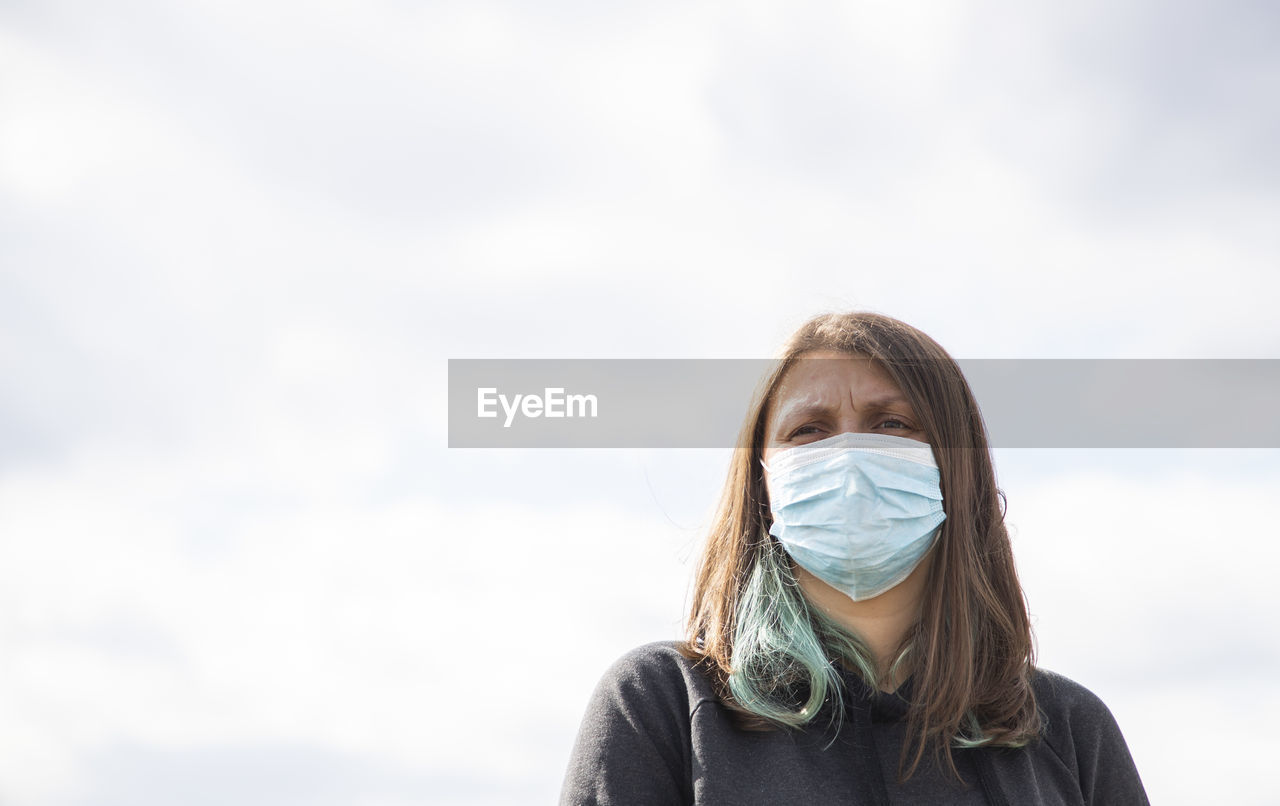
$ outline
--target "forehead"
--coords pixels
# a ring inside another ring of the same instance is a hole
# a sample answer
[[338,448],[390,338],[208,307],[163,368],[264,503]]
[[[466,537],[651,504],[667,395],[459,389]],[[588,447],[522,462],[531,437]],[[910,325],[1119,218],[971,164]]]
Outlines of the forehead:
[[864,355],[825,351],[816,351],[803,354],[787,371],[778,387],[776,398],[779,402],[788,397],[821,397],[868,393],[901,395],[900,390],[890,375],[879,363]]
[[770,422],[794,409],[820,407],[834,410],[851,403],[856,409],[869,404],[879,404],[904,397],[898,386],[882,366],[865,355],[825,351],[816,351],[803,354],[787,371],[777,389],[773,404],[770,408]]

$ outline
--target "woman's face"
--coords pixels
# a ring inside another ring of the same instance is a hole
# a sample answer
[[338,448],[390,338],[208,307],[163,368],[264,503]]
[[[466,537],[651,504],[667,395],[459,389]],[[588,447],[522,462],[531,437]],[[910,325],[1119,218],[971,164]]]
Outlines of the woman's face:
[[789,369],[778,389],[766,421],[764,457],[766,464],[780,451],[847,432],[887,434],[927,442],[929,438],[921,428],[920,421],[898,387],[884,369],[866,356],[824,350],[801,354],[803,359]]
[[[764,457],[766,464],[780,451],[847,432],[887,434],[927,442],[928,436],[899,388],[882,368],[865,356],[829,351],[813,351],[802,356],[829,360],[797,362],[784,376],[766,421]],[[918,617],[918,605],[932,560],[932,551],[903,582],[876,597],[856,602],[793,562],[793,572],[807,599],[865,639],[879,658],[887,657],[909,624]]]

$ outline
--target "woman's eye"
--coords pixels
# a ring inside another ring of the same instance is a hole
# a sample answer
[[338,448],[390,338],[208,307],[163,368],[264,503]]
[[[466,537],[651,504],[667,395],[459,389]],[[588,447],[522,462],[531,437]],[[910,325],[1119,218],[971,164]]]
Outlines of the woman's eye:
[[815,425],[807,425],[799,428],[792,432],[791,437],[792,438],[809,434],[817,433],[820,429]]
[[895,418],[891,418],[883,421],[879,424],[879,427],[893,429],[893,430],[902,429],[911,430],[911,426],[903,421]]

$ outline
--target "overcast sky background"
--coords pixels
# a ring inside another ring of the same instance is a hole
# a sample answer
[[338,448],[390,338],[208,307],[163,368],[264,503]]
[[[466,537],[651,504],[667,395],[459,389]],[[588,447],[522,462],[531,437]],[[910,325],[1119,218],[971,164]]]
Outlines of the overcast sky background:
[[[895,3],[324,2],[15,2],[0,5],[0,804],[44,806],[507,804],[552,802],[590,689],[612,659],[641,642],[678,637],[692,565],[728,462],[725,450],[447,450],[445,380],[447,358],[768,357],[804,318],[823,310],[874,309],[918,325],[960,358],[1280,358],[1280,157],[1280,9],[1264,2]],[[1280,450],[1000,450],[996,462],[1044,663],[1101,694],[1119,720],[1155,804],[1273,804],[1280,672],[1275,508]],[[1226,398],[1214,416],[1226,431],[1248,430]]]

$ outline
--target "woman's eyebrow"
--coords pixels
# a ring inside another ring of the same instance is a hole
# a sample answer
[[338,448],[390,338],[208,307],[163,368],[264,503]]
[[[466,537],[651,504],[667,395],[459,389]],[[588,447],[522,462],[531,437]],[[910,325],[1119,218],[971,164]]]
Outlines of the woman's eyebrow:
[[[778,424],[789,423],[799,420],[806,420],[810,417],[828,417],[834,414],[840,407],[827,403],[798,403],[791,407],[783,406],[778,414]],[[882,411],[887,408],[899,408],[911,412],[915,411],[901,394],[883,394],[876,398],[871,398],[863,401],[859,407],[860,411]]]
[[799,419],[806,419],[812,417],[821,417],[831,415],[836,409],[828,404],[820,403],[809,403],[788,408],[782,408],[780,422],[789,422]]
[[[779,413],[778,426],[786,426],[803,419],[828,417],[837,412],[838,406],[820,402],[810,402],[789,407],[783,406]],[[880,411],[888,409],[896,409],[914,412],[906,398],[898,394],[888,394],[863,401],[859,409],[865,411]]]
[[887,394],[879,397],[864,401],[862,408],[877,410],[900,407],[911,410],[910,404],[903,396],[896,394]]

